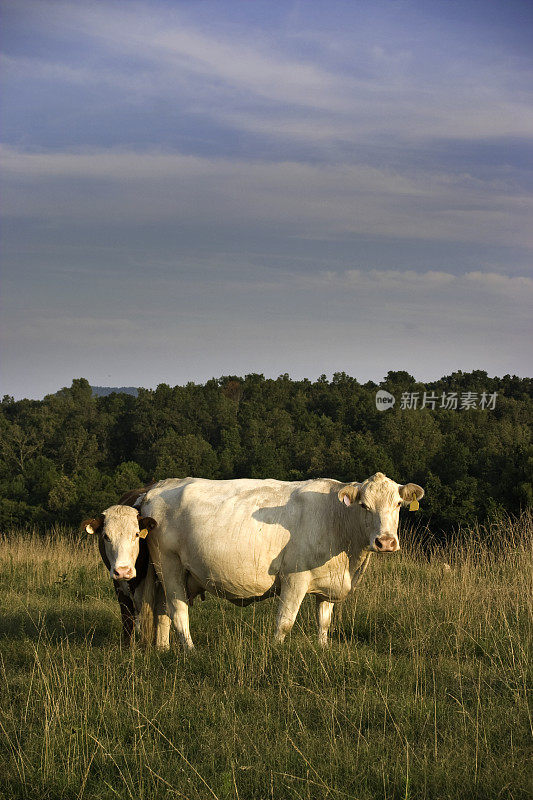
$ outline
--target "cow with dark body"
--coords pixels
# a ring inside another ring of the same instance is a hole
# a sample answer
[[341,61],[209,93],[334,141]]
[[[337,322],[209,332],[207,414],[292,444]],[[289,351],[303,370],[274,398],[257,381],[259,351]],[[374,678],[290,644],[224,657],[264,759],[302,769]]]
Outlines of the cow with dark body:
[[142,518],[134,504],[137,499],[145,494],[149,486],[123,495],[116,506],[110,507],[97,517],[85,521],[81,526],[88,534],[97,534],[99,551],[103,562],[109,572],[120,609],[122,626],[122,639],[125,646],[130,646],[134,630],[140,628],[141,611],[143,611],[144,630],[139,631],[147,641],[152,640],[154,627],[154,613],[156,618],[156,642],[159,647],[167,646],[170,622],[167,616],[164,594],[154,571],[145,537],[155,523],[151,518]]

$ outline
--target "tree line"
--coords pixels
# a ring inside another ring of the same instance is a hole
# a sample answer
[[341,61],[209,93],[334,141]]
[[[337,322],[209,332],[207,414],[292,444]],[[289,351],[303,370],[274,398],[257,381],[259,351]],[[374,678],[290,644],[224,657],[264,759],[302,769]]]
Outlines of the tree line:
[[[0,530],[21,526],[47,527],[56,522],[77,525],[81,519],[114,503],[121,493],[156,479],[191,475],[209,478],[268,477],[292,481],[325,476],[344,481],[362,480],[379,470],[398,482],[414,481],[426,488],[420,517],[436,531],[449,531],[460,525],[486,521],[503,513],[516,514],[532,503],[533,448],[531,443],[532,379],[513,376],[492,379],[484,372],[458,373],[421,385],[407,372],[389,372],[381,384],[362,383],[342,372],[329,379],[292,381],[287,374],[271,380],[260,374],[227,377],[172,387],[163,383],[154,390],[140,388],[137,396],[117,392],[96,398],[87,380],[81,378],[41,401],[4,397],[0,405]],[[376,408],[376,390],[384,389],[395,397],[394,406],[382,412]]]

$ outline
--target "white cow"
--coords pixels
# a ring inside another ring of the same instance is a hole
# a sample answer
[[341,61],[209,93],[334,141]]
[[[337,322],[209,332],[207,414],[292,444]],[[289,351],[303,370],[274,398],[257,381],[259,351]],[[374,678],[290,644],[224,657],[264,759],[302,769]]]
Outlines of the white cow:
[[193,647],[189,629],[188,607],[197,594],[207,591],[242,605],[276,595],[281,596],[274,637],[281,642],[292,627],[304,596],[309,593],[316,595],[319,643],[326,646],[334,603],[344,599],[353,589],[365,570],[371,553],[393,552],[399,550],[398,533],[399,507],[421,499],[425,491],[416,484],[399,485],[380,472],[361,483],[342,483],[328,478],[297,482],[246,479],[219,481],[192,478],[164,480],[151,487],[139,502],[142,516],[150,516],[157,523],[147,537],[151,558],[165,589],[168,612],[186,650]]

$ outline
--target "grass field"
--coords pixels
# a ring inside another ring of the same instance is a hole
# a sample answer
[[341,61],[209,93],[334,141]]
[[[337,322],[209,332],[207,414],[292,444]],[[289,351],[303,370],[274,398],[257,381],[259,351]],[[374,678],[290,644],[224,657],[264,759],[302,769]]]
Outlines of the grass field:
[[531,798],[531,720],[527,707],[528,653],[531,637],[532,520],[525,515],[519,522],[498,525],[491,531],[492,549],[480,545],[478,532],[465,533],[465,543],[426,561],[410,546],[391,558],[375,556],[355,596],[336,610],[330,649],[317,650],[312,599],[306,598],[289,642],[275,647],[269,641],[277,603],[270,601],[241,610],[214,598],[195,603],[190,618],[197,651],[185,657],[177,647],[162,656],[136,646],[129,652],[120,648],[118,607],[94,543],[55,533],[45,538],[11,534],[0,541],[1,618],[0,637],[0,798],[130,798],[136,800],[167,798],[255,800],[273,798],[357,798],[363,800],[381,798]]

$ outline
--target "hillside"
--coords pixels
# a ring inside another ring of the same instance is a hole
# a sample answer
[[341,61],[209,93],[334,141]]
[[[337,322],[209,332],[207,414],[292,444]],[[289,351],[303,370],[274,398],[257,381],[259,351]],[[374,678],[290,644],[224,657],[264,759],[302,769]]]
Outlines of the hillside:
[[215,378],[204,384],[160,385],[154,390],[140,388],[137,395],[117,392],[98,397],[85,379],[77,379],[69,386],[41,401],[4,399],[0,405],[0,525],[48,525],[59,522],[77,525],[81,519],[111,505],[123,493],[150,480],[190,475],[219,479],[250,477],[295,481],[327,476],[345,482],[364,479],[379,471],[400,483],[414,481],[427,491],[416,520],[434,533],[522,512],[533,500],[531,422],[533,415],[532,380],[514,377],[492,378],[478,370],[472,373],[456,373],[424,385],[406,372],[390,372],[380,384],[362,383],[344,373],[299,382],[284,374],[275,380],[256,374]]

